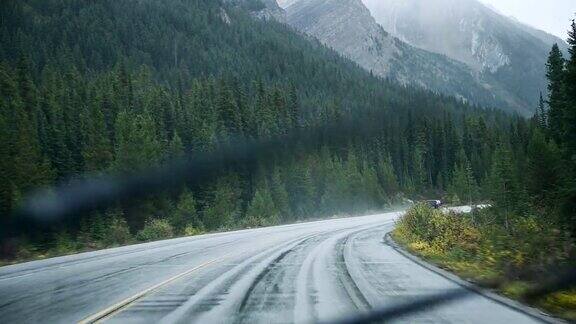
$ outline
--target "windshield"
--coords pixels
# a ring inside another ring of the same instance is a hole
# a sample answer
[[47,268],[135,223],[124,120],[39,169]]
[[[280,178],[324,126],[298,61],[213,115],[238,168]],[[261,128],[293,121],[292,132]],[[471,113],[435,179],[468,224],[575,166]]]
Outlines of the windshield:
[[557,0],[552,4],[535,1],[443,0],[422,1],[330,0],[114,0],[88,1],[57,0],[7,0],[0,2],[0,322],[93,323],[97,322],[321,323],[508,323],[576,321],[576,240],[576,40],[575,5],[572,0]]

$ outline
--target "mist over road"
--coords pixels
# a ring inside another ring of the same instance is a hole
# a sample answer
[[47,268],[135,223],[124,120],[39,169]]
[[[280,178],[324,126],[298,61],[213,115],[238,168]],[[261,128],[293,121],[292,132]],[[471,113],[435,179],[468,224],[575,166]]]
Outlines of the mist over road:
[[[340,219],[214,234],[149,243],[9,266],[0,268],[0,323],[66,323],[97,319],[115,323],[147,322],[250,323],[301,323],[331,320],[380,307],[410,301],[416,298],[458,288],[456,284],[408,259],[383,242],[383,237],[392,230],[399,213],[388,213],[378,215]],[[475,295],[462,301],[428,310],[397,322],[424,323],[533,323],[535,319],[479,295]]]

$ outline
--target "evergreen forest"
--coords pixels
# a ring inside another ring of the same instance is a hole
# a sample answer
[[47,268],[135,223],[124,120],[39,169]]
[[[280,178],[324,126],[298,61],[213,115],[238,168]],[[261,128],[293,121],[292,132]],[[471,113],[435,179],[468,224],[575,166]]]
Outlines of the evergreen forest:
[[277,22],[253,18],[252,11],[260,8],[253,3],[216,0],[119,1],[115,0],[4,0],[0,4],[0,218],[8,219],[30,193],[41,187],[64,186],[72,181],[100,174],[127,173],[216,150],[240,139],[259,139],[281,136],[351,117],[380,124],[376,133],[337,136],[323,139],[314,151],[293,152],[290,159],[253,166],[234,165],[207,185],[179,187],[177,192],[147,198],[137,204],[120,204],[78,218],[47,231],[23,233],[18,258],[27,258],[37,254],[57,254],[213,231],[288,223],[338,215],[354,215],[382,211],[415,200],[443,197],[453,204],[487,201],[499,206],[497,219],[507,226],[513,217],[535,217],[575,236],[576,227],[576,25],[572,25],[570,57],[564,58],[557,46],[552,49],[548,65],[549,87],[539,94],[541,103],[530,120],[416,88],[401,86],[372,75],[335,52]]

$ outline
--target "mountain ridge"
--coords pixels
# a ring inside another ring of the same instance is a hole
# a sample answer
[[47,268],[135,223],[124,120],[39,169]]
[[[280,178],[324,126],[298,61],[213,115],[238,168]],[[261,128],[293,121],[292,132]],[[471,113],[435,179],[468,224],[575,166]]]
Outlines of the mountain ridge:
[[456,60],[445,55],[424,50],[413,46],[403,41],[378,24],[368,8],[359,0],[298,0],[289,2],[281,2],[287,13],[287,23],[301,32],[318,38],[321,42],[354,61],[367,70],[382,77],[390,79],[405,85],[412,84],[432,91],[449,95],[484,106],[497,107],[527,115],[531,114],[531,108],[527,109],[522,101],[517,99],[495,80],[490,78],[481,78],[477,71]]
[[514,98],[530,110],[537,105],[538,93],[546,91],[545,64],[551,47],[556,42],[566,53],[567,45],[563,40],[506,16],[476,0],[432,0],[428,1],[406,0],[363,0],[375,20],[393,35],[416,47],[432,52],[442,54],[464,63],[478,73],[481,80],[505,90],[510,98]]

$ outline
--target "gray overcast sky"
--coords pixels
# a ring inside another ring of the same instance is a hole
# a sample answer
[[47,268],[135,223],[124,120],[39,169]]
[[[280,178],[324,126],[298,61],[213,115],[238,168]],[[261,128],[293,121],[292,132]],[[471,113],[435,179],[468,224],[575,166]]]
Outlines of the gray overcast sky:
[[576,8],[576,0],[479,0],[483,2],[491,5],[505,15],[514,17],[518,20],[555,35],[563,39],[567,39],[567,31],[572,19],[575,18]]

